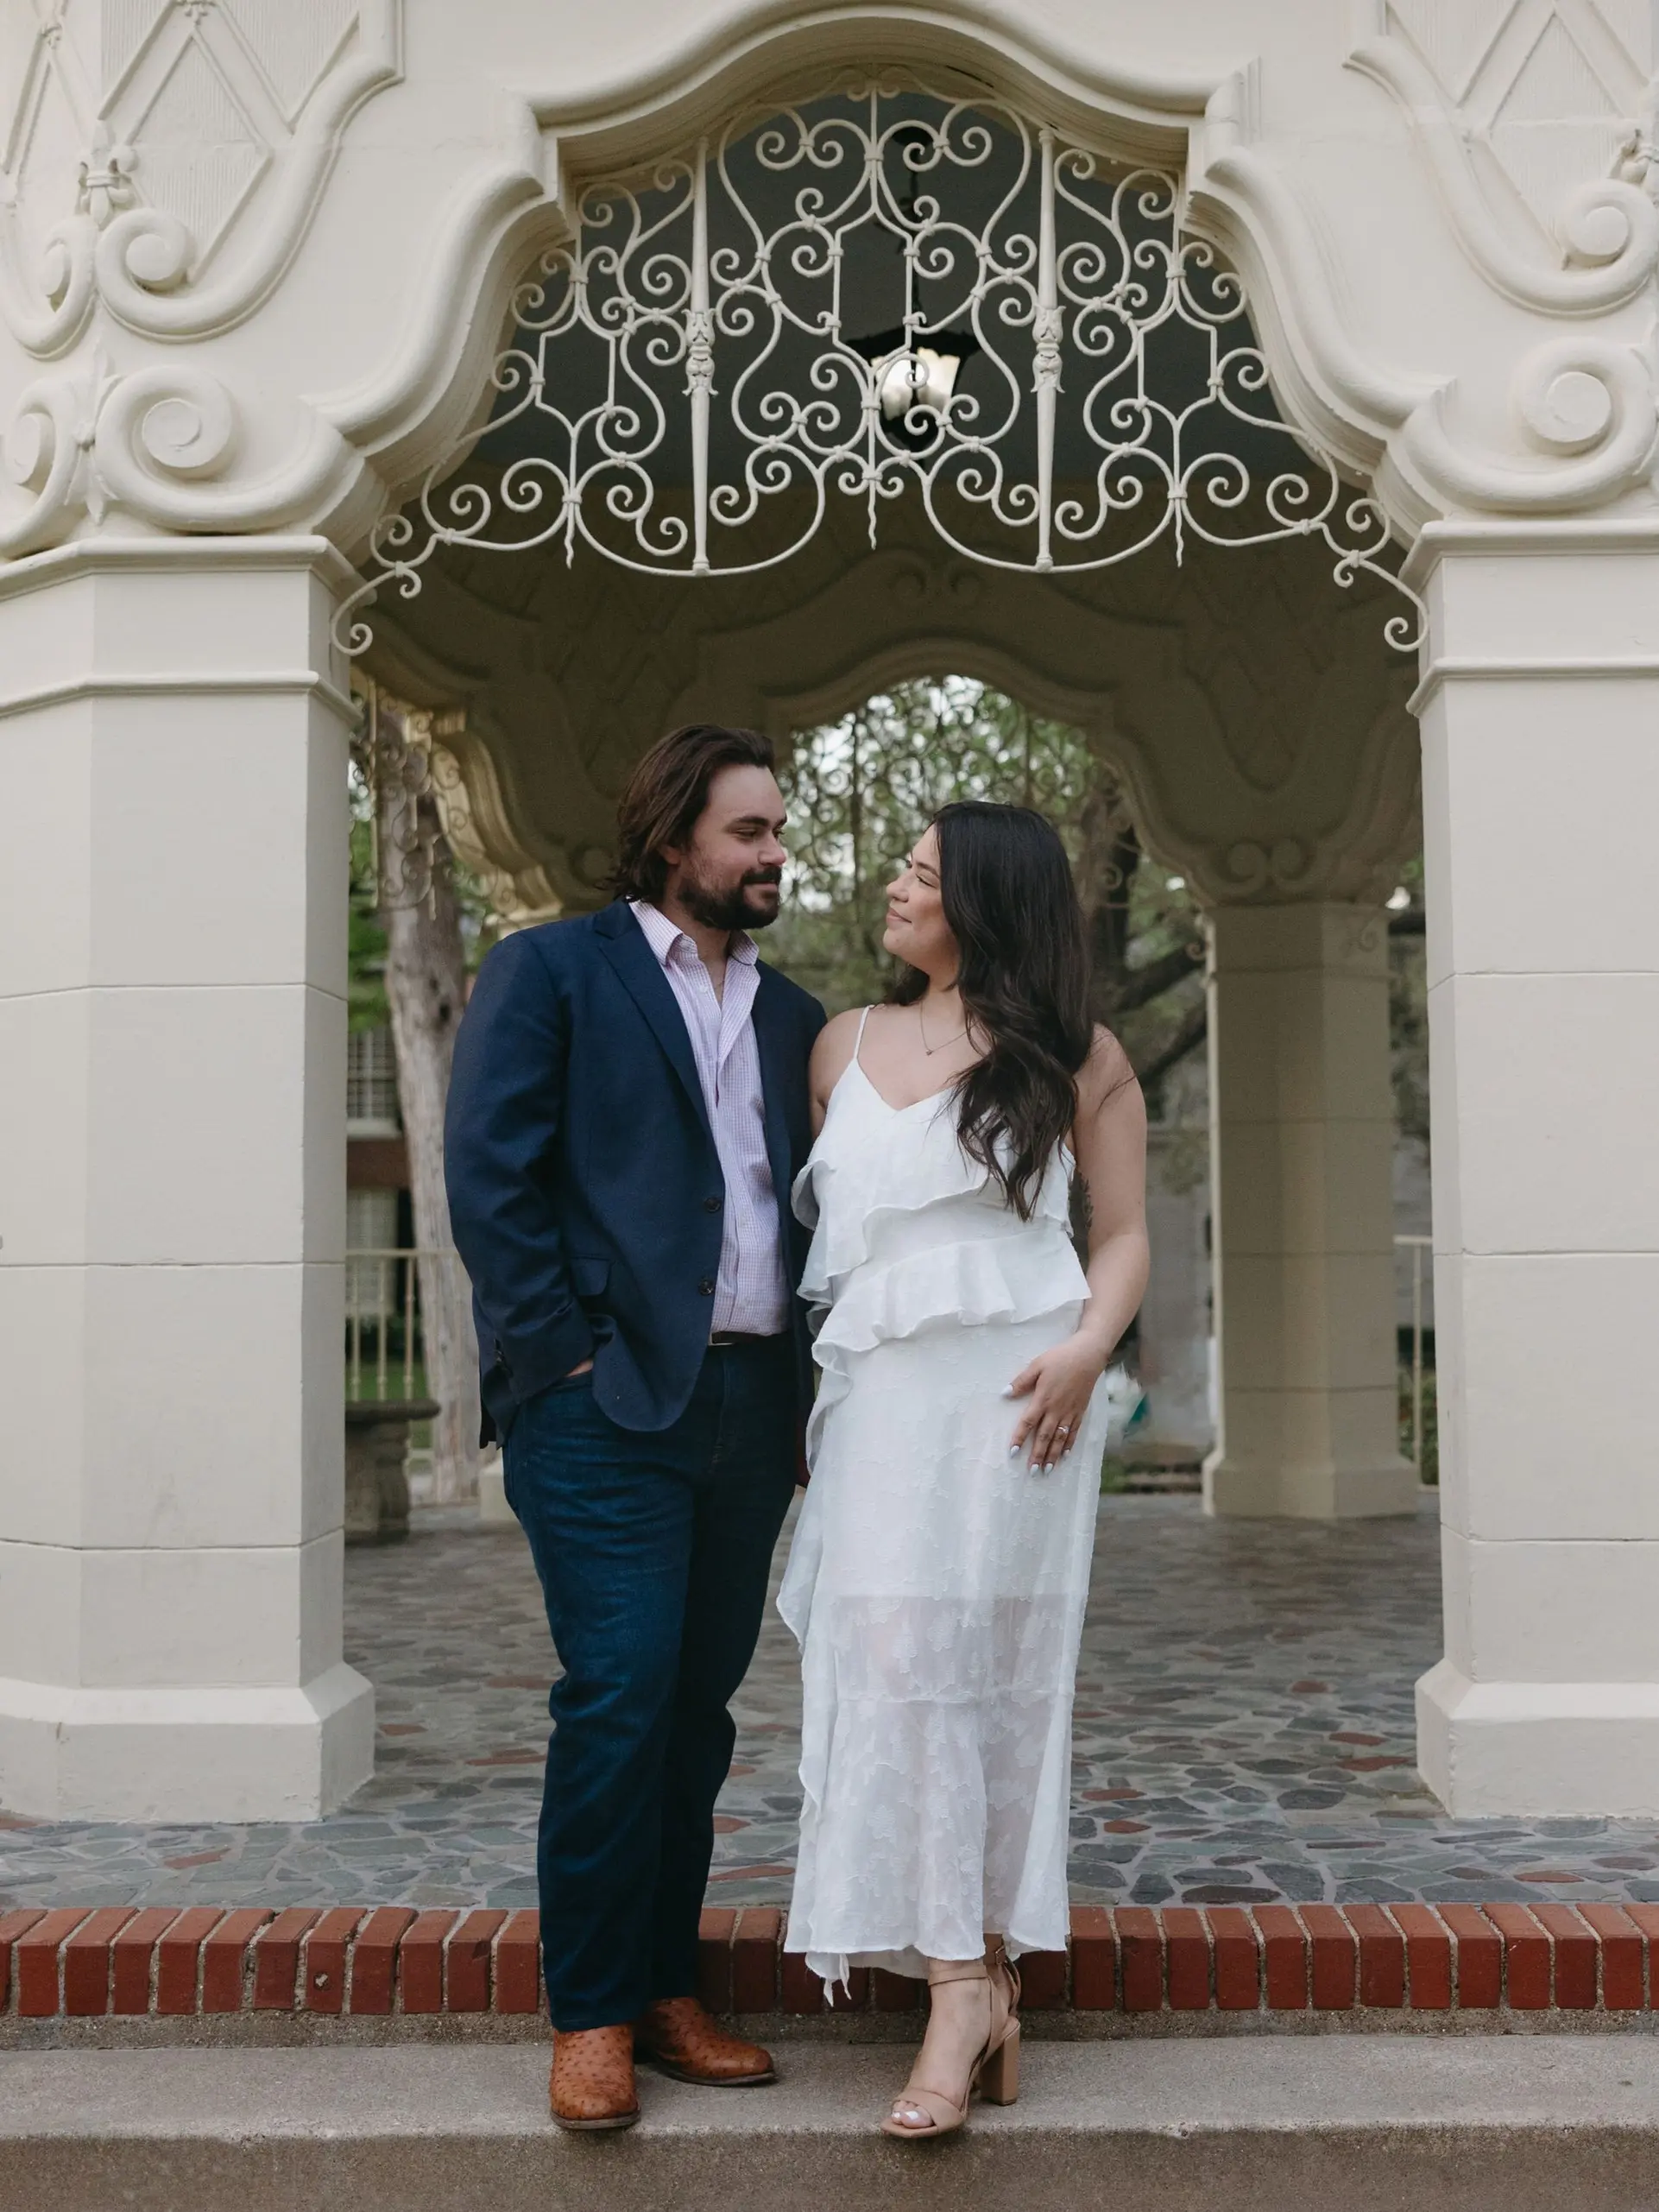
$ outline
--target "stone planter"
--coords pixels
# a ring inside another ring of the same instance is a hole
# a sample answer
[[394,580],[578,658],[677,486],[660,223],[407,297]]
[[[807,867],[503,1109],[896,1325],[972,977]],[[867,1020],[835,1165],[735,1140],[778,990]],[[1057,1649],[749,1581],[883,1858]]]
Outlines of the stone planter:
[[436,1400],[421,1400],[351,1401],[345,1406],[345,1468],[344,1539],[347,1545],[393,1542],[407,1537],[410,1504],[406,1464],[411,1425],[436,1418],[441,1408]]

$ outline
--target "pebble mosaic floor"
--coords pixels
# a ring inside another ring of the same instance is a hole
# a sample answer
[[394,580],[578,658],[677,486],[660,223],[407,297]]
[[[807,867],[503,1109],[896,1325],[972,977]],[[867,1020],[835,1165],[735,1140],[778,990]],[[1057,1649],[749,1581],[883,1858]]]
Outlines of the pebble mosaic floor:
[[[1077,1902],[1659,1899],[1659,1823],[1453,1821],[1416,1779],[1412,1752],[1412,1682],[1439,1654],[1438,1545],[1434,1519],[1336,1526],[1207,1522],[1191,1498],[1105,1499],[1077,1699],[1071,1881]],[[535,1581],[521,1538],[453,1511],[421,1513],[406,1546],[348,1554],[346,1656],[376,1684],[380,1735],[375,1778],[342,1811],[315,1824],[144,1826],[31,1823],[0,1813],[0,1907],[36,1904],[533,1903],[533,1842],[552,1663]],[[796,1819],[798,1695],[792,1640],[773,1615],[737,1702],[739,1746],[720,1809],[711,1902],[786,1903]]]

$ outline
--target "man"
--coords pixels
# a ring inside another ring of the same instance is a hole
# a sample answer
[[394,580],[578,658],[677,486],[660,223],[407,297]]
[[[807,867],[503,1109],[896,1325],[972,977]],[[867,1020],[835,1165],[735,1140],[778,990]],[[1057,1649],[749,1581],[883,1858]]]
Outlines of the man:
[[751,935],[779,911],[784,809],[768,740],[751,732],[696,724],[666,736],[640,762],[621,801],[614,902],[601,912],[509,936],[484,962],[457,1040],[445,1134],[453,1233],[474,1285],[487,1433],[502,1436],[507,1495],[529,1539],[559,1660],[538,1849],[543,1956],[554,2032],[551,2112],[566,2128],[621,2128],[636,2120],[635,2051],[687,2081],[732,2086],[774,2079],[769,2054],[723,2032],[695,1997],[697,1924],[712,1852],[714,1807],[736,1733],[726,1708],[753,1655],[811,1387],[810,1355],[796,1298],[804,1242],[789,1211],[791,1185],[811,1145],[806,1064],[823,1009],[757,957]]

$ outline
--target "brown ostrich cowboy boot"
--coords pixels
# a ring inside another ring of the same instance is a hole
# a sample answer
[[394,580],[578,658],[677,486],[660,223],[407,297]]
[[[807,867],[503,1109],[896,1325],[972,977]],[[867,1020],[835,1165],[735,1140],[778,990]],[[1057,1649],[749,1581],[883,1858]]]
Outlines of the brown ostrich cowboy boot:
[[777,2077],[771,2056],[764,2048],[742,2040],[723,2029],[695,1996],[654,2000],[641,2017],[634,2031],[636,2053],[653,2060],[660,2070],[684,2082],[708,2086],[752,2086],[773,2082]]
[[633,2057],[634,2028],[627,2023],[578,2032],[555,2032],[549,2092],[552,2118],[562,2127],[572,2131],[615,2130],[631,2127],[640,2118]]

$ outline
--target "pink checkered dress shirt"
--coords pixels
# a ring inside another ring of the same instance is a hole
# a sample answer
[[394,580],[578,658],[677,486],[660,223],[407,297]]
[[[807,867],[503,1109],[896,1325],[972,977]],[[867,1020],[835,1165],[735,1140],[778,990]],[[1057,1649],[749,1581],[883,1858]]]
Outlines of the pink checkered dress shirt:
[[635,901],[630,906],[672,989],[686,1026],[725,1185],[722,1248],[710,1324],[711,1332],[779,1333],[790,1325],[790,1292],[783,1261],[778,1204],[766,1145],[762,1079],[752,1011],[760,981],[757,948],[747,934],[735,933],[729,951],[722,998],[716,996],[708,971],[692,939],[650,903]]

